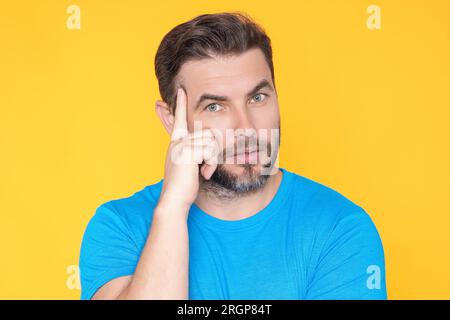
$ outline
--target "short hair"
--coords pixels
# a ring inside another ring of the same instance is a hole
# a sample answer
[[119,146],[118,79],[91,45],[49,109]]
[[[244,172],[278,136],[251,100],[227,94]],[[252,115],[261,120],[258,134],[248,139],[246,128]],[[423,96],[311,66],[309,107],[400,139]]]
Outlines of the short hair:
[[272,51],[270,38],[266,34],[263,28],[250,18],[247,14],[240,12],[223,12],[211,14],[203,14],[196,17],[175,27],[165,35],[160,44],[155,57],[155,71],[158,81],[161,98],[169,105],[172,112],[175,108],[176,96],[175,79],[182,65],[189,60],[195,60],[220,56],[227,56],[241,54],[252,48],[260,48],[271,71],[272,80],[275,87],[274,70],[272,58]]

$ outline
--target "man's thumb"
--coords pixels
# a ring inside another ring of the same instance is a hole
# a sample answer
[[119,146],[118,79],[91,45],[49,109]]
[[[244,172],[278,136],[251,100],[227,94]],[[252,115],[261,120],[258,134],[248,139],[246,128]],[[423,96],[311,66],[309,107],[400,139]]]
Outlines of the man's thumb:
[[209,180],[215,171],[217,167],[217,164],[203,164],[200,169],[200,171],[203,177],[207,180]]

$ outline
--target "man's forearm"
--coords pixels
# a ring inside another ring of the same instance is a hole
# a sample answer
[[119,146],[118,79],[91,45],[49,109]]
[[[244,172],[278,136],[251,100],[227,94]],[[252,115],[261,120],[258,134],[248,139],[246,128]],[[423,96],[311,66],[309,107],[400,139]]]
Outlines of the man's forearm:
[[128,286],[124,289],[117,299],[188,299],[189,253],[189,246],[187,220],[187,216],[189,208],[184,208],[175,204],[164,203],[160,202],[155,209],[151,228],[145,245],[131,281]]

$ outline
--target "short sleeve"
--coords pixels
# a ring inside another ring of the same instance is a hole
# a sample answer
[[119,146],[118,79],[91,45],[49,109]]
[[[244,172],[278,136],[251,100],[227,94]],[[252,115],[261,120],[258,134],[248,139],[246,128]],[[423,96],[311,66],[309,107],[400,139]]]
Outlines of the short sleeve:
[[368,214],[361,208],[355,213],[347,214],[338,220],[334,226],[329,236],[325,242],[307,290],[306,299],[335,300],[387,300],[385,277],[385,266],[384,253],[381,239],[375,226]]
[[81,285],[81,300],[89,300],[101,286],[113,279],[119,277],[133,274],[139,258],[139,253],[130,231],[124,219],[111,207],[106,203],[98,207],[94,215],[89,222],[84,233],[81,247],[79,261]]

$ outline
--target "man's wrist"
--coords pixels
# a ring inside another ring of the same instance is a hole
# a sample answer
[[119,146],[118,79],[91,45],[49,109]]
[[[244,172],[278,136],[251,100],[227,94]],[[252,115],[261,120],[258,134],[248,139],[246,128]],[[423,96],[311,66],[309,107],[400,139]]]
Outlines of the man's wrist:
[[157,205],[155,209],[155,214],[166,217],[177,217],[181,216],[187,218],[191,205],[192,204],[185,203],[177,199],[173,199],[166,197],[160,197]]

